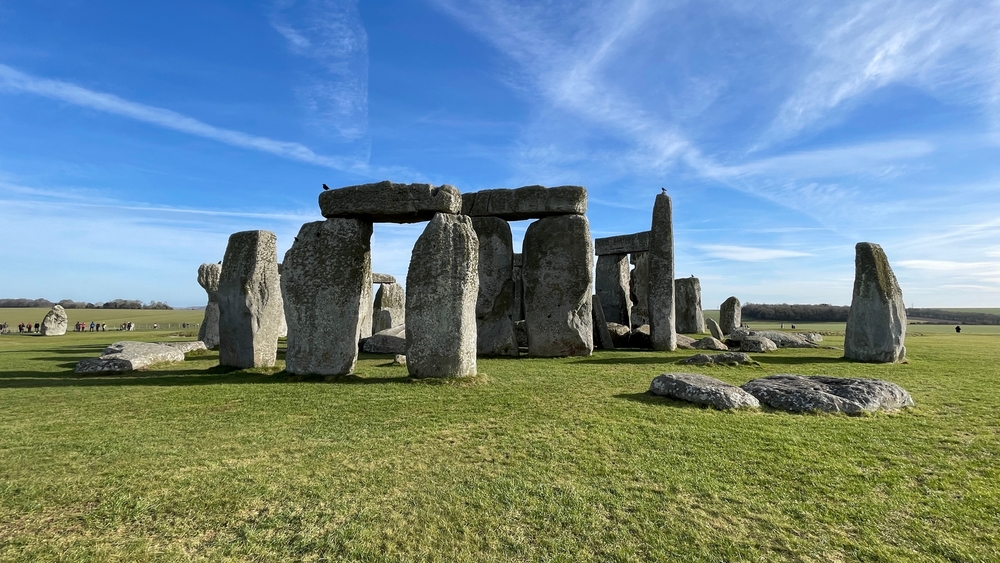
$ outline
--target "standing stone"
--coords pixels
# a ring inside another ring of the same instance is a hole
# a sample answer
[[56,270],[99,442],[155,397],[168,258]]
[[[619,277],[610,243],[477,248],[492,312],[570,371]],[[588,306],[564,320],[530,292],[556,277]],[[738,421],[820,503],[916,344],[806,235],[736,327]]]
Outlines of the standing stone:
[[731,296],[722,303],[720,307],[720,318],[719,325],[724,335],[729,335],[736,329],[742,326],[741,304],[738,298]]
[[512,278],[513,256],[512,236],[509,224],[505,220],[495,217],[474,217],[471,222],[477,234],[479,251],[478,260],[479,287],[476,308],[476,317],[478,329],[477,350],[479,355],[490,356],[518,356],[518,347],[514,330],[513,312],[515,284]]
[[405,323],[405,291],[400,284],[393,282],[391,283],[381,283],[375,295],[374,308],[374,314],[372,320],[372,333],[377,333]]
[[64,308],[60,305],[56,304],[51,309],[44,317],[41,323],[40,330],[41,334],[47,336],[56,336],[65,334],[68,326],[68,317]]
[[438,213],[430,222],[415,243],[406,280],[406,352],[408,373],[414,377],[455,377],[476,375],[477,342],[476,304],[478,293],[478,241],[470,217]]
[[701,294],[700,281],[694,276],[675,280],[676,318],[676,332],[690,334],[700,334],[706,332],[705,322],[701,304]]
[[284,258],[281,287],[288,330],[286,357],[286,372],[298,374],[342,375],[352,373],[356,363],[362,318],[369,305],[371,286],[370,243],[373,223],[360,219],[336,218],[304,224]]
[[541,219],[528,226],[523,242],[523,257],[524,303],[530,357],[552,357],[582,355],[589,356],[593,351],[592,296],[593,249],[588,220],[584,215],[565,215]]
[[218,292],[220,316],[219,329],[220,343],[220,365],[242,368],[273,366],[276,358],[278,334],[283,307],[276,258],[276,236],[272,231],[241,231],[230,236],[220,275]]
[[514,296],[513,317],[515,322],[524,320],[523,293],[524,293],[522,273],[522,253],[513,253],[512,270],[512,279],[514,283]]
[[604,316],[607,321],[627,325],[631,322],[631,305],[629,281],[630,277],[628,254],[609,254],[598,256],[596,271],[596,292],[600,297]]
[[706,318],[706,324],[712,337],[716,339],[721,341],[725,339],[725,335],[721,329],[720,325],[712,318]]
[[200,266],[198,272],[198,282],[205,290],[208,296],[208,300],[203,321],[199,330],[198,340],[203,341],[208,349],[216,349],[219,345],[219,312],[218,295],[219,281],[222,268],[221,264],[211,264],[205,263]]
[[863,242],[856,244],[856,271],[852,302],[847,322],[844,346],[846,359],[865,362],[890,363],[902,361],[906,352],[904,344],[907,320],[901,290],[882,248],[878,244]]
[[674,274],[674,250],[672,226],[672,205],[670,197],[664,192],[656,196],[651,223],[649,260],[648,301],[650,333],[653,349],[672,351],[676,349]]
[[[593,342],[595,348],[609,350],[615,348],[609,328],[608,322],[605,319],[602,305],[599,294],[595,293],[592,297]],[[613,323],[615,326],[625,328],[623,325]]]
[[[283,338],[287,337],[288,332],[287,323],[284,311],[282,311],[278,332],[279,338]],[[283,263],[278,263],[277,265],[279,280],[279,288],[282,272]]]
[[649,324],[648,296],[649,288],[649,252],[643,252],[630,255],[630,262],[634,266],[630,274],[631,323],[633,327]]

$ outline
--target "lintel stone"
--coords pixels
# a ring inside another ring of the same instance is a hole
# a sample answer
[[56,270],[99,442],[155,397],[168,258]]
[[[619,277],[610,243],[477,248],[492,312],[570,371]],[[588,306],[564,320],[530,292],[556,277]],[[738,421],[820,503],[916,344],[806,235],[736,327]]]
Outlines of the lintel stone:
[[649,231],[646,231],[628,235],[620,235],[595,239],[595,254],[599,256],[618,254],[629,254],[645,252],[649,251]]
[[319,203],[322,215],[327,218],[355,218],[375,222],[406,223],[424,222],[432,219],[436,213],[458,214],[462,208],[462,198],[460,192],[452,186],[446,185],[435,187],[429,184],[403,184],[384,181],[376,183],[352,186],[320,192]]
[[538,185],[511,189],[492,189],[462,194],[462,214],[470,216],[492,216],[511,221],[542,218],[559,215],[584,215],[587,210],[587,195],[586,188],[579,186],[563,186],[548,188]]

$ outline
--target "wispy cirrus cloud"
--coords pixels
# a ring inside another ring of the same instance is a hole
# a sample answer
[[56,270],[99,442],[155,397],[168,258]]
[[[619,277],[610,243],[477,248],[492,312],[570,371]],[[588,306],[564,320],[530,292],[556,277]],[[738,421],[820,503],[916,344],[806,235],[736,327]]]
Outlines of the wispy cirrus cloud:
[[782,249],[727,245],[711,245],[697,245],[697,247],[710,257],[745,262],[759,262],[779,259],[812,256],[805,252]]

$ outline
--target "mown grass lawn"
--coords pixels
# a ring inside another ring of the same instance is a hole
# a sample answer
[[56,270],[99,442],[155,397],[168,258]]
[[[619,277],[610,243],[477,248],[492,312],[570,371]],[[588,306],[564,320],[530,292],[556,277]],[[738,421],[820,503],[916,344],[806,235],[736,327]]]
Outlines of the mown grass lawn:
[[[465,383],[412,382],[385,357],[363,356],[356,377],[330,381],[298,380],[276,370],[227,371],[218,368],[216,353],[190,356],[186,362],[126,376],[76,378],[71,366],[123,335],[106,333],[54,337],[0,336],[0,561],[304,560],[309,561],[1000,561],[1000,335],[931,333],[908,338],[909,365],[863,365],[841,362],[839,349],[787,350],[760,356],[761,368],[687,368],[673,363],[692,352],[599,351],[592,358],[479,360],[480,377]],[[713,411],[645,395],[651,378],[666,371],[700,371],[736,384],[775,372],[885,378],[908,388],[918,407],[904,412],[861,417]],[[127,334],[132,339],[165,340],[162,331]],[[823,344],[842,345],[835,335]]]

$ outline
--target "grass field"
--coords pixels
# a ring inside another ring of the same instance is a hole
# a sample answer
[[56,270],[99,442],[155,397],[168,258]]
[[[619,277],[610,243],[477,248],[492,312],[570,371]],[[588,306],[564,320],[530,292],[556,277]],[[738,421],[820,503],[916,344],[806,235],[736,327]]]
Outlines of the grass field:
[[[362,356],[357,376],[330,381],[298,379],[274,369],[220,370],[215,352],[194,355],[182,363],[116,377],[73,377],[72,364],[122,336],[116,333],[71,333],[63,337],[0,336],[0,560],[7,561],[786,561],[1000,561],[1000,333],[935,332],[911,326],[907,365],[866,365],[843,362],[837,349],[784,350],[759,356],[760,368],[684,368],[673,363],[691,352],[607,351],[588,358],[479,360],[480,377],[461,383],[413,382],[386,357]],[[885,378],[909,389],[918,407],[903,412],[862,417],[714,411],[645,395],[650,380],[660,372],[699,371],[737,384],[775,372]],[[131,332],[129,339],[167,340],[171,331]],[[838,325],[800,325],[800,329],[837,333]],[[828,336],[823,344],[841,347],[842,337]],[[192,312],[159,312],[164,320]]]

